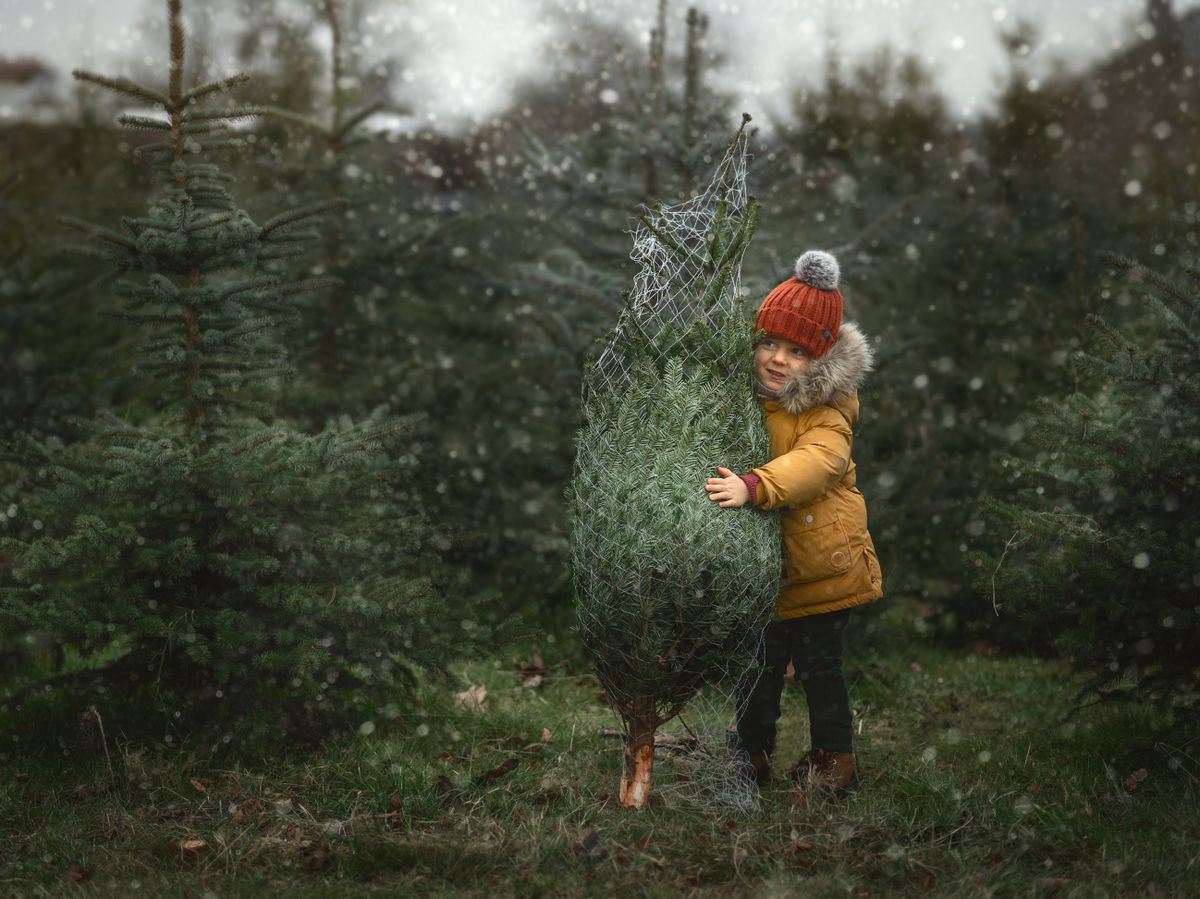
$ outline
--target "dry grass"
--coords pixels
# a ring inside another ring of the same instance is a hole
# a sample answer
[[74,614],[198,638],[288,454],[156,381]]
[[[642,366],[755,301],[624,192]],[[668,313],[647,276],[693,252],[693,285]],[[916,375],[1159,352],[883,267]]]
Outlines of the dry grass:
[[[537,689],[523,688],[520,667],[507,661],[465,669],[467,679],[488,689],[482,712],[455,705],[450,690],[425,687],[414,713],[376,722],[374,732],[336,739],[322,752],[250,765],[185,750],[138,749],[110,740],[116,778],[110,776],[102,753],[76,746],[57,755],[9,753],[0,772],[0,894],[19,896],[240,896],[283,895],[644,896],[1093,896],[1200,895],[1200,846],[1195,751],[1151,735],[1164,722],[1147,712],[1093,709],[1065,721],[1073,687],[1062,667],[1032,660],[958,656],[929,647],[878,656],[858,671],[851,694],[861,723],[860,758],[866,789],[853,799],[832,803],[796,795],[779,785],[763,789],[763,814],[750,820],[734,820],[667,795],[639,814],[615,807],[620,743],[598,731],[612,722],[591,681],[565,653]],[[794,691],[787,696],[781,754],[785,759],[803,750],[803,697]]]

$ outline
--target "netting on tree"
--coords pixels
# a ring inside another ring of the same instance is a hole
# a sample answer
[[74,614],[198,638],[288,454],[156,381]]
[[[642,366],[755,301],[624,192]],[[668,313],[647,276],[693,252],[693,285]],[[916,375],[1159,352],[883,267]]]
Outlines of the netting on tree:
[[[771,614],[778,589],[781,554],[776,520],[752,509],[724,510],[708,500],[702,486],[717,464],[744,471],[768,459],[768,441],[752,389],[752,329],[742,313],[738,290],[741,260],[754,229],[756,203],[746,193],[747,156],[744,123],[704,192],[686,202],[646,213],[633,235],[633,257],[640,267],[623,312],[606,345],[586,374],[573,491],[572,557],[577,616],[586,651],[627,734],[621,802],[639,808],[648,798],[655,732],[709,687],[706,704],[720,720],[700,722],[691,712],[689,743],[718,763],[702,767],[719,781],[728,770],[724,736],[736,682],[750,670],[754,646]],[[691,785],[703,779],[697,769],[687,776]]]
[[704,192],[676,206],[658,206],[640,218],[641,225],[634,230],[631,257],[639,266],[625,310],[586,379],[585,391],[604,388],[618,390],[629,379],[632,369],[652,355],[663,360],[676,357],[705,362],[705,351],[721,357],[737,349],[730,344],[689,347],[688,338],[715,337],[715,325],[735,319],[740,313],[740,265],[756,223],[757,205],[746,193],[747,149],[743,125]]

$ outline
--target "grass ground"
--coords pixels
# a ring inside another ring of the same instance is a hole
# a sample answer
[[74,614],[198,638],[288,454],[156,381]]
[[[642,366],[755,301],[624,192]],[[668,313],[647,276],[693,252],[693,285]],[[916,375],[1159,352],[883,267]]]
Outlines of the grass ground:
[[[466,680],[487,690],[482,712],[459,706],[445,688],[422,687],[418,712],[373,722],[316,754],[239,764],[193,748],[139,749],[110,737],[113,777],[99,747],[87,753],[69,738],[60,756],[7,752],[0,770],[0,894],[7,896],[311,897],[364,895],[565,896],[1200,896],[1200,752],[1151,736],[1162,723],[1147,712],[1094,708],[1066,718],[1074,694],[1070,676],[1053,662],[957,654],[922,646],[875,655],[852,671],[864,791],[835,803],[802,797],[777,784],[763,789],[760,815],[741,819],[664,790],[649,809],[634,814],[616,806],[621,744],[602,730],[615,724],[573,651],[542,646],[547,665],[542,687],[528,688],[512,658],[460,669]],[[803,750],[803,694],[791,689],[786,696],[780,756],[789,761]],[[666,760],[655,772],[666,781],[673,767]]]

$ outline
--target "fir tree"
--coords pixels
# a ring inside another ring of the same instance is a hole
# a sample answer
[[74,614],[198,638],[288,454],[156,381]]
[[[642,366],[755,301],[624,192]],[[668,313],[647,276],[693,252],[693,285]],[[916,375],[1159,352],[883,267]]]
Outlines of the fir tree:
[[[976,557],[980,584],[1002,612],[1009,609],[1027,620],[1032,632],[1049,634],[1077,668],[1089,675],[1086,688],[1166,702],[1194,690],[1200,663],[1200,609],[1195,602],[1200,585],[1200,324],[1200,294],[1134,262],[1114,256],[1109,260],[1130,274],[1134,288],[1148,290],[1142,298],[1151,330],[1145,339],[1118,330],[1097,315],[1089,317],[1097,349],[1077,355],[1081,373],[1101,384],[1095,391],[1075,394],[1062,401],[1044,401],[1031,433],[1042,450],[1033,460],[1004,459],[1014,491],[1010,498],[987,500],[984,510],[1009,538],[1004,547]],[[1200,282],[1200,271],[1188,271],[1191,280]]]
[[607,346],[585,374],[583,416],[573,488],[572,552],[577,614],[585,649],[611,704],[623,721],[627,738],[619,801],[626,807],[640,808],[648,801],[656,729],[677,715],[700,688],[736,671],[769,617],[778,590],[779,546],[776,520],[749,509],[730,514],[708,501],[701,488],[717,464],[745,470],[767,458],[768,444],[752,389],[752,332],[736,299],[737,270],[754,226],[756,205],[737,194],[744,191],[744,135],[741,131],[708,192],[679,210],[655,210],[635,237],[635,254],[643,268]]
[[144,420],[123,421],[108,413],[93,421],[91,440],[61,451],[41,446],[47,484],[23,504],[46,528],[40,540],[5,540],[16,580],[0,592],[0,623],[5,631],[42,630],[86,656],[101,654],[117,660],[68,679],[151,685],[169,708],[241,714],[250,702],[368,714],[413,664],[436,669],[478,629],[450,614],[433,587],[438,561],[428,528],[415,510],[411,459],[403,447],[411,422],[405,419],[342,420],[315,437],[269,421],[269,389],[289,375],[280,327],[296,319],[296,298],[329,287],[327,279],[291,280],[286,269],[319,236],[309,225],[327,206],[287,211],[260,225],[236,205],[211,154],[240,142],[225,125],[245,112],[200,105],[246,79],[240,76],[183,88],[184,35],[179,0],[168,0],[171,75],[165,92],[128,80],[79,71],[75,76],[153,106],[160,114],[121,117],[125,126],[153,131],[162,138],[142,148],[162,186],[146,215],[123,220],[118,230],[73,219],[68,222],[91,239],[89,250],[107,257],[120,272],[125,321],[144,330],[137,369],[156,384],[159,406]]
[[315,202],[337,200],[344,205],[338,212],[338,227],[325,229],[318,266],[337,279],[337,285],[303,310],[302,326],[313,339],[292,356],[309,390],[288,404],[300,414],[327,414],[354,404],[371,408],[392,399],[398,388],[413,379],[420,348],[404,338],[418,332],[434,341],[444,327],[444,301],[432,312],[421,296],[445,285],[429,285],[430,273],[451,270],[449,237],[459,231],[465,217],[440,214],[414,183],[397,178],[396,150],[365,126],[376,113],[401,111],[384,99],[366,99],[373,76],[363,72],[347,42],[354,34],[354,13],[363,11],[334,0],[322,0],[319,10],[330,31],[328,86],[311,112],[270,106],[254,107],[266,117],[286,123],[298,137],[288,160],[274,167],[272,185]]

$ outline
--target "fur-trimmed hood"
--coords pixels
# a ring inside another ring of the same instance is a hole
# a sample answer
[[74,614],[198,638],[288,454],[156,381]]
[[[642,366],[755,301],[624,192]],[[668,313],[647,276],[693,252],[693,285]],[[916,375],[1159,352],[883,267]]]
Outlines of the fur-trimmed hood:
[[872,370],[874,354],[864,335],[853,322],[846,321],[841,324],[837,340],[822,356],[811,361],[804,371],[791,375],[773,395],[786,412],[795,415],[820,405],[828,404],[841,397],[852,397],[861,386],[867,373]]

